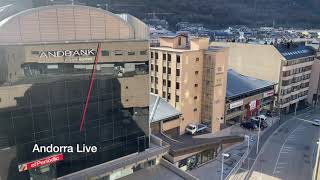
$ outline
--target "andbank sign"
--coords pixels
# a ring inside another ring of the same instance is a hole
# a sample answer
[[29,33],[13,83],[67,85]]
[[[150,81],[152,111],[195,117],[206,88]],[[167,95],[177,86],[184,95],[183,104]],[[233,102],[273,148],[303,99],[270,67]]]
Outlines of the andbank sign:
[[65,57],[80,57],[91,56],[95,56],[96,54],[96,50],[92,49],[82,49],[80,50],[72,50],[54,51],[43,51],[39,52],[39,57],[42,58],[48,58]]

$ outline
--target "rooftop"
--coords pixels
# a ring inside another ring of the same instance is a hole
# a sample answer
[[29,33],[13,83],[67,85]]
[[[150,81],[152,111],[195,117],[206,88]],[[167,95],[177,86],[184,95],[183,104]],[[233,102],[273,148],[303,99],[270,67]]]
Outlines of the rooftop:
[[268,87],[274,85],[275,83],[247,76],[242,75],[231,69],[228,70],[227,81],[227,98],[231,98],[243,94],[250,92]]
[[[157,95],[153,94],[150,94],[150,100],[149,98],[150,103],[149,110],[151,113],[155,106],[155,104],[157,104],[156,106],[155,113],[152,119],[150,119],[150,122],[157,122],[163,120],[165,120],[176,117],[182,114],[178,111],[165,100]],[[158,103],[155,102],[157,102],[157,98],[159,98]]]
[[296,44],[286,43],[288,44],[284,44],[276,46],[275,46],[278,51],[287,59],[285,60],[292,60],[301,58],[311,56],[313,56],[315,52],[314,51],[311,47],[306,46],[303,44]]
[[143,169],[136,172],[130,175],[119,179],[120,180],[160,180],[164,179],[169,180],[184,180],[184,178],[180,176],[171,170],[159,164],[159,165],[152,166],[151,168]]

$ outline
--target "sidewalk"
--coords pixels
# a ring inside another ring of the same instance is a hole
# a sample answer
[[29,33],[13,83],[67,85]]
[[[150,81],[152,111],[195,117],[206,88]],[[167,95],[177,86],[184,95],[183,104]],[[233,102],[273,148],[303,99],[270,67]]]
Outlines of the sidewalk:
[[[247,155],[247,141],[243,141],[242,143],[238,143],[228,147],[223,150],[224,154],[225,153],[231,154],[229,158],[225,159],[224,164],[224,178],[228,177],[231,171],[235,168],[239,161],[245,159],[244,155]],[[222,157],[220,152],[216,159],[188,172],[198,178],[202,180],[206,180],[219,179],[221,178],[221,165],[222,167],[221,161]],[[256,145],[258,131],[255,131],[244,129],[238,124],[235,125],[222,130],[218,133],[214,134],[205,134],[196,137],[198,138],[217,137],[235,135],[250,135],[250,150],[254,148],[251,148]],[[278,117],[267,118],[268,128],[264,129],[266,130],[261,131],[261,136],[274,124],[278,121]]]

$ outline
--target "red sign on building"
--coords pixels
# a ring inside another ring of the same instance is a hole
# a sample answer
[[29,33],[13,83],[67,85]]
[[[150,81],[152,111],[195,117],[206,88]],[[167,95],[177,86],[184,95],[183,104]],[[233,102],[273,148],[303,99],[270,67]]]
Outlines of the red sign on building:
[[18,165],[19,172],[20,172],[32,169],[43,166],[55,163],[64,159],[63,154],[56,154],[58,155],[54,155],[46,157],[42,159],[37,160],[32,162],[25,163],[20,165]]

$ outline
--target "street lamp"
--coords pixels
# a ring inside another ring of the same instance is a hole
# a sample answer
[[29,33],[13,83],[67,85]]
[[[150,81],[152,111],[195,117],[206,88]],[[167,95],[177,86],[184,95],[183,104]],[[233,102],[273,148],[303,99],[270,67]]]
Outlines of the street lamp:
[[250,136],[248,135],[244,135],[244,136],[247,141],[247,157],[248,163],[247,161],[248,165],[248,171],[249,169],[249,156],[248,158],[249,154],[250,142]]
[[222,153],[222,165],[221,176],[221,180],[223,180],[223,176],[224,166],[224,157],[228,158],[230,155],[226,153]]

